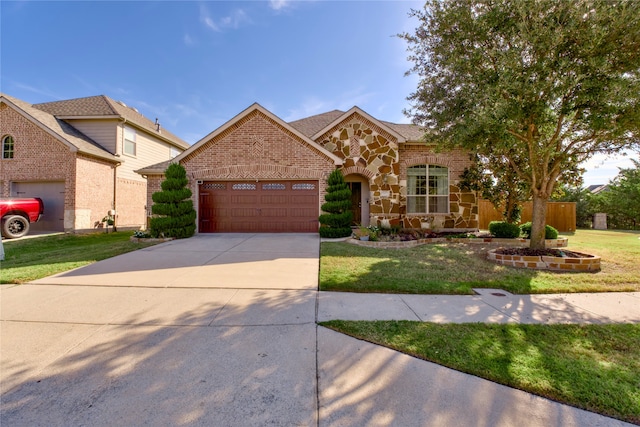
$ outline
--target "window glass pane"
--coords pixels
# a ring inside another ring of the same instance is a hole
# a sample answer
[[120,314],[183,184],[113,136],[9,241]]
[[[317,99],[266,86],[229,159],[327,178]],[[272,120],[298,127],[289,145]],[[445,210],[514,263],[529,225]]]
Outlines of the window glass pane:
[[407,213],[426,213],[426,197],[422,196],[407,196]]
[[8,135],[3,139],[2,144],[2,158],[5,159],[10,159],[14,158],[14,141],[12,136]]
[[124,127],[124,137],[125,139],[123,145],[123,153],[131,155],[136,155],[136,135],[135,130],[127,127]]
[[429,196],[429,213],[448,213],[448,196]]
[[426,165],[420,165],[407,168],[407,195],[422,195],[426,194]]
[[448,168],[444,167],[429,165],[429,195],[448,195]]

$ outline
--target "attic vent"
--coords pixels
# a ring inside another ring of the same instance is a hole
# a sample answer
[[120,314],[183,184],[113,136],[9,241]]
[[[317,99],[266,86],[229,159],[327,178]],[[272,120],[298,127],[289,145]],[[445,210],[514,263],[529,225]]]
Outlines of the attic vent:
[[119,100],[115,102],[117,102],[117,103],[125,107],[127,107],[127,105],[123,102]]
[[130,107],[131,109],[137,113],[139,113],[139,112],[136,108],[132,107]]

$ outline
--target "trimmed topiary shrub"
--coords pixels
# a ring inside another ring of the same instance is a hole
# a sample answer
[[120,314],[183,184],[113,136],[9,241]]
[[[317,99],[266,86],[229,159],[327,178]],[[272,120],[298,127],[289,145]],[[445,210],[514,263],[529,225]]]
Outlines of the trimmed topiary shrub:
[[[547,224],[545,227],[545,239],[558,239],[558,230],[551,226]],[[523,237],[529,239],[531,235],[532,223],[528,222],[521,225],[520,226],[521,233]]]
[[169,166],[165,172],[165,179],[161,184],[162,191],[151,194],[154,204],[152,207],[152,213],[157,216],[151,217],[150,226],[150,234],[154,237],[164,237],[185,238],[193,236],[196,227],[195,223],[196,215],[191,198],[192,192],[186,187],[188,181],[184,167],[175,163]]
[[510,223],[503,221],[492,221],[489,225],[489,230],[492,236],[498,238],[516,238],[520,236],[520,227],[516,224]]
[[341,172],[336,169],[329,176],[327,181],[328,185],[325,197],[325,202],[321,207],[322,211],[326,213],[319,216],[319,221],[321,225],[319,229],[319,233],[321,237],[332,238],[348,237],[352,234],[351,225],[353,217],[351,210],[351,191],[345,182]]

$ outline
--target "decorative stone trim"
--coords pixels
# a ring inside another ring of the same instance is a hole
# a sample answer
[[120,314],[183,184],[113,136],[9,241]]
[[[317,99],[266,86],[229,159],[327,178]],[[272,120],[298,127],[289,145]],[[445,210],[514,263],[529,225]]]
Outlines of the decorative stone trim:
[[161,243],[169,241],[174,240],[174,238],[140,238],[132,236],[129,240],[135,243],[146,243],[148,242]]
[[597,256],[584,255],[584,258],[557,257],[549,256],[532,256],[510,255],[496,254],[497,249],[493,249],[488,252],[488,259],[497,263],[508,266],[533,269],[540,269],[556,271],[574,271],[578,272],[591,271],[599,271],[601,268],[601,257]]
[[[352,239],[345,240],[349,243],[367,247],[380,248],[410,248],[426,244],[445,243],[457,243],[478,244],[508,246],[526,247],[530,244],[530,240],[526,239],[508,239],[486,238],[453,238],[439,237],[437,238],[427,238],[415,240],[386,242],[380,241],[361,241],[356,239]],[[566,247],[568,244],[568,238],[562,238],[558,239],[545,240],[547,248],[553,248]]]

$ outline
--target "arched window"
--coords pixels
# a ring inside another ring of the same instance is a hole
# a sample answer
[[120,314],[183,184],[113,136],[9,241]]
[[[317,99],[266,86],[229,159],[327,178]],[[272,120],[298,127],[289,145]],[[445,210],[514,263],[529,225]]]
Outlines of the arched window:
[[14,140],[12,136],[11,135],[7,135],[3,137],[2,142],[2,159],[10,159],[14,158]]
[[432,165],[418,165],[407,168],[407,213],[449,213],[449,175],[447,167]]

